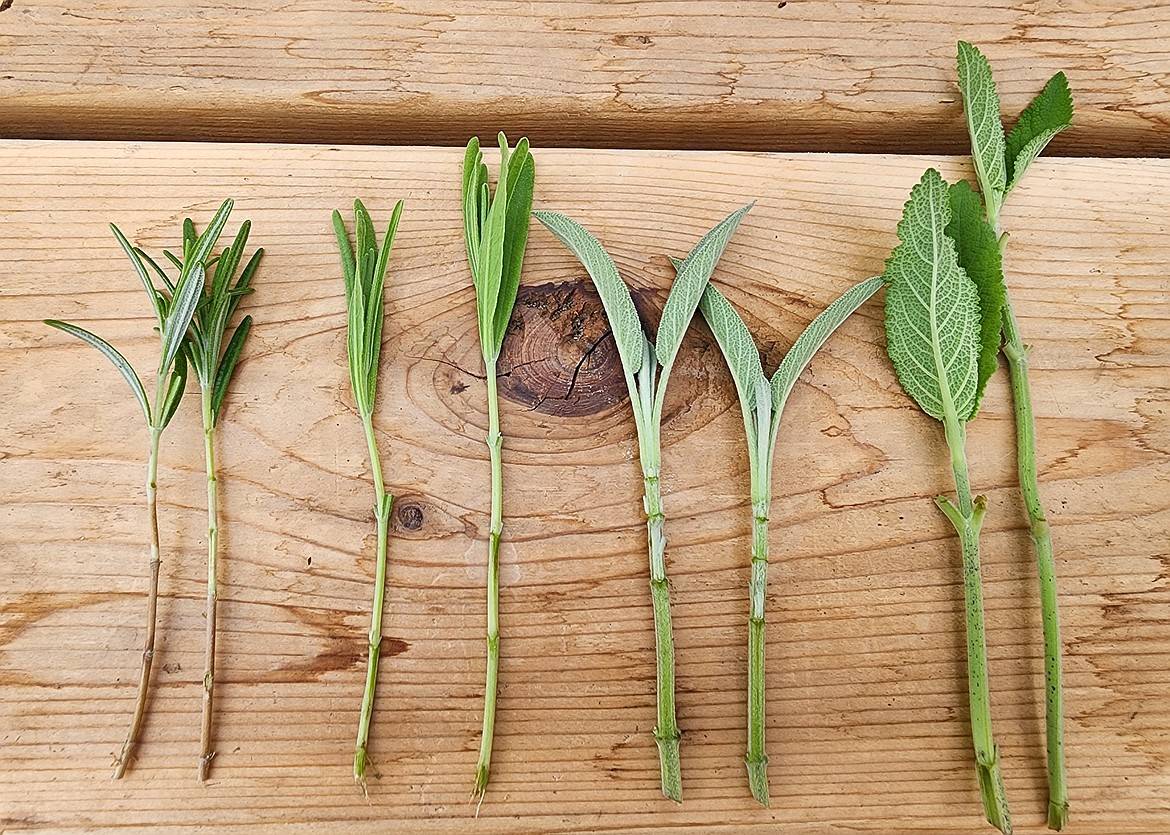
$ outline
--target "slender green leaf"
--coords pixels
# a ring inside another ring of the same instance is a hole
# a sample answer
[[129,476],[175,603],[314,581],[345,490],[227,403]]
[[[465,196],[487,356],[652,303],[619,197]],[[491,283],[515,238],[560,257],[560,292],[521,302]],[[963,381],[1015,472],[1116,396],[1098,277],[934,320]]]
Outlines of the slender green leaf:
[[366,327],[366,385],[370,404],[375,400],[384,320],[384,295],[385,279],[388,263],[403,207],[403,203],[400,199],[394,207],[373,275],[373,282],[366,305],[367,322]]
[[[495,314],[500,293],[502,279],[508,196],[507,189],[507,147],[501,133],[501,176],[497,182],[496,192],[490,203],[483,223],[480,241],[478,270],[473,274],[477,298],[477,305],[481,346],[487,356],[494,344],[494,332]],[[486,194],[488,187],[485,176],[482,193]]]
[[492,355],[499,356],[517,295],[529,230],[535,176],[534,161],[528,150],[527,140],[522,138],[511,158],[508,175],[508,201],[506,214],[501,285],[494,313]]
[[958,65],[959,83],[971,142],[973,162],[984,197],[991,205],[998,207],[1005,193],[1007,181],[1004,132],[1000,116],[1000,102],[987,58],[969,42],[959,41],[958,46]]
[[226,223],[234,205],[234,200],[228,199],[223,202],[206,229],[195,241],[190,255],[186,260],[185,269],[192,270],[197,263],[206,270],[206,263],[210,256]]
[[754,202],[731,213],[704,236],[686,258],[673,283],[662,313],[656,336],[655,349],[658,360],[667,375],[672,366],[683,338],[714,269],[732,235],[746,214],[754,206]]
[[637,374],[643,363],[645,337],[639,317],[628,288],[621,278],[613,261],[597,239],[576,221],[564,215],[548,211],[536,211],[531,214],[576,255],[592,279],[601,299],[624,368],[629,375]]
[[1073,116],[1073,102],[1066,76],[1060,71],[1050,79],[1044,88],[1022,113],[1006,140],[1008,193],[1016,186],[1029,165],[1043,150],[1053,137],[1070,126]]
[[229,341],[219,365],[212,394],[212,409],[213,425],[217,424],[222,404],[230,381],[235,369],[245,341],[250,331],[253,321],[251,316],[245,316],[237,327]]
[[176,357],[174,366],[169,375],[165,396],[160,411],[161,418],[160,423],[160,428],[166,428],[176,412],[185,390],[188,373],[188,365],[185,353],[181,351]]
[[482,154],[478,137],[472,137],[467,144],[462,173],[462,201],[466,250],[476,286],[480,286],[475,274],[479,267],[479,250],[482,231],[482,219],[480,213],[480,196],[484,183],[480,176],[483,171]]
[[166,373],[171,367],[187,334],[188,328],[195,313],[202,295],[205,278],[204,265],[200,262],[196,262],[188,274],[181,278],[162,330],[162,347],[159,373]]
[[[147,272],[140,255],[140,251],[133,247],[118,227],[111,223],[110,227],[113,232],[118,243],[129,258],[148,293],[160,327],[165,317],[165,300],[161,298],[160,294],[153,284]],[[165,281],[165,274],[160,271]]]
[[699,309],[711,329],[722,352],[733,378],[740,401],[746,413],[751,413],[756,409],[758,386],[761,381],[767,382],[761,363],[759,351],[745,323],[729,302],[713,284],[707,284],[699,304]]
[[262,247],[255,251],[245,266],[230,295],[226,317],[229,322],[241,298],[252,291],[251,283],[265,251]]
[[225,299],[229,288],[229,282],[234,278],[249,236],[251,226],[250,221],[246,220],[241,224],[236,237],[230,247],[223,253],[215,264],[213,280],[210,284],[210,296],[214,299]]
[[954,241],[944,232],[951,216],[947,184],[936,170],[928,169],[911,193],[898,226],[899,243],[886,263],[886,324],[888,351],[901,385],[926,413],[942,421],[951,412],[961,420],[970,419],[976,407],[981,324],[977,286],[959,265]]
[[87,330],[63,321],[47,319],[44,323],[78,338],[98,349],[114,365],[124,378],[130,387],[142,409],[148,425],[151,424],[151,412],[142,383],[134,370],[127,360],[114,348],[106,341]]
[[339,211],[335,210],[332,214],[332,220],[336,237],[339,246],[347,300],[352,292],[352,288],[356,280],[356,267],[353,249],[351,245],[348,232],[345,226],[344,221]]
[[987,382],[996,370],[1001,342],[1002,311],[1007,299],[1002,268],[1002,255],[996,235],[984,217],[984,209],[981,199],[965,180],[950,186],[949,195],[951,217],[945,232],[955,243],[958,263],[978,288],[981,322],[980,349],[978,364],[978,380],[975,411],[981,401]]
[[[168,250],[163,250],[164,256],[170,261],[172,265],[181,270],[183,269],[183,261]],[[173,292],[173,284],[170,284],[171,288]]]
[[817,352],[840,325],[885,284],[883,276],[875,276],[853,286],[835,300],[811,322],[799,336],[780,364],[771,381],[773,411],[777,414],[781,411],[798,378]]

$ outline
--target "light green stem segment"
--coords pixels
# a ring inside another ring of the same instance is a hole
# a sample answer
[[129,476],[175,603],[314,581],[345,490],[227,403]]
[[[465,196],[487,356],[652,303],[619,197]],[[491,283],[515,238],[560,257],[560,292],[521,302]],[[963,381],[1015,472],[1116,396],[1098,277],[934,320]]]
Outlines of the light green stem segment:
[[[159,449],[162,430],[161,426],[151,427],[147,474],[145,489],[150,533],[149,564],[150,579],[149,584],[147,622],[140,677],[132,723],[115,764],[114,779],[120,779],[124,774],[132,758],[145,715],[155,645],[158,587],[160,560],[160,546],[157,510],[157,478]],[[156,405],[162,402],[162,385],[160,381]]]
[[965,428],[953,413],[946,416],[944,423],[958,499],[958,507],[941,495],[936,501],[959,535],[962,551],[967,643],[970,720],[979,782],[987,821],[1006,835],[1010,835],[1012,828],[996,744],[992,732],[989,684],[980,561],[979,536],[986,509],[985,497],[980,496],[972,500],[965,449]]
[[[1018,477],[1031,530],[1036,556],[1041,598],[1041,609],[1045,662],[1047,772],[1049,788],[1048,828],[1059,831],[1067,824],[1069,810],[1063,735],[1064,718],[1060,629],[1053,549],[1050,529],[1040,499],[1036,453],[1036,431],[1031,396],[1028,363],[1029,349],[1024,345],[1009,295],[1003,310],[1004,353],[1008,361],[1016,429]],[[1001,252],[1006,244],[1007,236],[1000,234]],[[999,235],[997,218],[992,224]]]
[[502,439],[499,426],[498,394],[495,359],[485,359],[488,402],[489,430],[486,438],[491,464],[491,499],[487,588],[487,666],[482,736],[473,795],[482,799],[489,781],[497,696],[499,660],[499,552],[502,529]]
[[202,415],[204,434],[207,487],[208,538],[205,659],[203,682],[203,699],[200,753],[198,775],[200,781],[206,781],[214,753],[212,745],[213,689],[215,674],[217,591],[217,563],[219,534],[217,482],[214,446],[214,420],[212,410],[212,392],[210,388],[203,388],[201,393]]
[[681,769],[679,751],[680,733],[676,719],[675,700],[675,664],[669,589],[665,564],[666,537],[664,533],[664,515],[659,482],[660,456],[655,437],[654,449],[643,455],[643,468],[645,493],[644,504],[647,521],[652,600],[655,629],[657,686],[657,723],[653,733],[659,750],[662,792],[666,797],[677,802],[682,801]]
[[373,604],[369,637],[369,652],[366,681],[358,728],[354,760],[354,778],[365,794],[367,790],[368,743],[370,726],[373,712],[379,662],[387,567],[387,542],[389,522],[393,499],[386,491],[373,423],[372,414],[362,414],[369,452],[376,496],[375,514],[377,521],[377,553]]
[[753,535],[751,568],[748,649],[748,740],[745,760],[751,791],[755,799],[766,808],[770,803],[767,772],[769,759],[765,751],[765,684],[764,677],[766,638],[765,631],[765,601],[767,581],[768,531],[770,496],[766,493],[759,497],[753,497]]

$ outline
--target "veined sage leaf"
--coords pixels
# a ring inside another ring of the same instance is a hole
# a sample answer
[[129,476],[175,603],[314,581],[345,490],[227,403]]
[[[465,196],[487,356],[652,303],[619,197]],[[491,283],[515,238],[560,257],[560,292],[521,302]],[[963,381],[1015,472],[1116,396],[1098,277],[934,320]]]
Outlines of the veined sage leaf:
[[938,172],[929,168],[911,193],[898,226],[899,243],[886,263],[886,327],[889,353],[901,385],[926,413],[942,421],[949,415],[965,422],[975,414],[981,325],[977,286],[959,265],[955,245],[945,231],[951,215],[947,185]]
[[973,161],[981,188],[985,193],[985,199],[993,201],[996,215],[1006,191],[1007,181],[1004,132],[1000,115],[1000,103],[990,67],[986,58],[978,49],[968,42],[960,41],[958,45],[958,62],[959,84],[971,141]]
[[699,309],[711,329],[724,356],[746,414],[754,412],[756,406],[758,385],[762,381],[766,383],[758,349],[746,324],[719,290],[712,284],[707,284],[700,301]]
[[1066,75],[1060,71],[1050,79],[1043,89],[1021,114],[1016,124],[1006,138],[1007,171],[1009,192],[1015,187],[1030,164],[1043,150],[1053,137],[1071,125],[1073,114],[1073,103]]

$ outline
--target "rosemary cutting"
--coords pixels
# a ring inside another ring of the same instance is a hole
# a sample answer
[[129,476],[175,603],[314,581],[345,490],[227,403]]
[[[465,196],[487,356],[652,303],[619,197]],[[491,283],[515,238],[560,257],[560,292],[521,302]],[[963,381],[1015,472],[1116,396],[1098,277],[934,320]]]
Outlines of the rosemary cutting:
[[360,200],[355,200],[355,247],[351,242],[340,212],[333,211],[332,219],[341,255],[347,313],[347,349],[352,390],[365,431],[375,492],[375,515],[377,527],[377,549],[367,671],[356,741],[353,770],[355,781],[367,795],[368,740],[373,711],[379,661],[387,566],[387,539],[393,496],[386,491],[373,420],[384,319],[384,288],[390,254],[403,207],[402,200],[395,205],[380,250],[370,215]]
[[570,217],[551,212],[534,212],[534,216],[577,256],[595,284],[615,339],[633,409],[644,485],[656,651],[657,719],[654,735],[659,751],[662,792],[667,798],[681,803],[682,789],[679,749],[680,732],[675,711],[675,667],[669,591],[665,557],[664,512],[660,487],[661,457],[661,424],[666,386],[685,333],[711,275],[730,238],[752,204],[730,214],[702,238],[679,269],[663,310],[654,343],[646,336],[629,291],[608,254],[597,239]]
[[146,627],[136,701],[129,731],[116,760],[114,778],[121,778],[132,760],[146,712],[156,637],[159,577],[161,557],[157,508],[157,476],[160,439],[176,412],[185,388],[188,369],[183,347],[187,332],[202,295],[205,278],[205,264],[230,212],[231,202],[225,201],[204,233],[186,246],[177,281],[157,288],[147,272],[145,254],[132,246],[117,226],[110,224],[115,237],[134,267],[149,297],[156,319],[160,342],[154,399],[149,402],[141,379],[126,359],[106,341],[85,329],[59,320],[44,320],[47,324],[79,338],[96,348],[116,367],[128,384],[144,415],[149,432],[149,448],[145,489],[149,531],[149,580]]

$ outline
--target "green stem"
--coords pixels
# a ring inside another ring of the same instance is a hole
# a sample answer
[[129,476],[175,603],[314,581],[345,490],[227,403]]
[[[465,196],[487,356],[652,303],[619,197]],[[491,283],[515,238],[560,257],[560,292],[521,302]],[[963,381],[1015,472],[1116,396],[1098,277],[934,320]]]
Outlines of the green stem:
[[491,497],[487,589],[487,664],[482,736],[473,795],[482,800],[489,782],[497,696],[499,660],[499,552],[502,529],[502,439],[499,426],[498,396],[495,359],[485,359],[489,425],[486,441],[491,461]]
[[354,778],[365,794],[367,790],[368,742],[373,710],[382,636],[382,626],[387,566],[387,541],[389,521],[393,497],[386,492],[371,412],[362,415],[368,447],[376,497],[375,513],[377,521],[377,552],[374,593],[369,636],[369,651],[366,681],[361,708],[354,760]]
[[212,412],[212,390],[208,387],[203,387],[201,393],[202,417],[203,422],[207,484],[208,540],[206,617],[205,660],[200,753],[198,775],[200,782],[207,779],[210,763],[215,754],[212,747],[213,688],[215,675],[215,659],[217,628],[217,564],[219,533],[218,522],[218,506],[216,465],[214,447],[214,418]]
[[[115,764],[114,778],[119,779],[123,776],[133,755],[145,715],[155,646],[158,588],[160,561],[160,546],[157,510],[157,478],[159,447],[162,430],[161,426],[151,427],[147,475],[145,489],[150,533],[149,568],[150,575],[148,597],[147,625],[142,656],[142,665],[135,706],[131,726]],[[156,413],[162,400],[161,395],[156,398]]]
[[[1046,737],[1047,770],[1049,789],[1048,828],[1059,831],[1066,825],[1068,817],[1068,793],[1065,766],[1063,731],[1064,721],[1061,646],[1055,567],[1050,527],[1041,504],[1036,455],[1036,431],[1031,396],[1028,362],[1029,350],[1024,344],[1009,296],[1003,310],[1004,353],[1008,361],[1016,428],[1018,477],[1034,544],[1040,588],[1042,625],[1045,657]],[[1006,244],[1006,235],[1000,235],[1001,251]]]
[[988,821],[1006,835],[1010,835],[1012,828],[996,743],[992,733],[989,679],[986,646],[979,535],[986,509],[985,497],[980,496],[972,500],[965,449],[965,427],[952,413],[944,419],[947,442],[950,449],[958,502],[958,508],[942,496],[935,500],[958,532],[962,548],[971,731],[984,810]]
[[659,749],[662,793],[678,803],[682,801],[681,769],[679,751],[680,731],[676,720],[675,699],[675,664],[669,590],[665,562],[666,537],[664,533],[664,515],[660,489],[660,444],[656,427],[648,427],[652,436],[642,451],[645,496],[644,505],[647,521],[652,600],[655,628],[656,655],[657,723],[653,734]]
[[765,631],[765,601],[767,580],[769,497],[766,493],[758,498],[753,495],[753,534],[748,647],[748,740],[745,760],[751,789],[754,798],[766,808],[770,803],[767,772],[769,759],[765,750],[765,682],[764,677],[766,638]]

